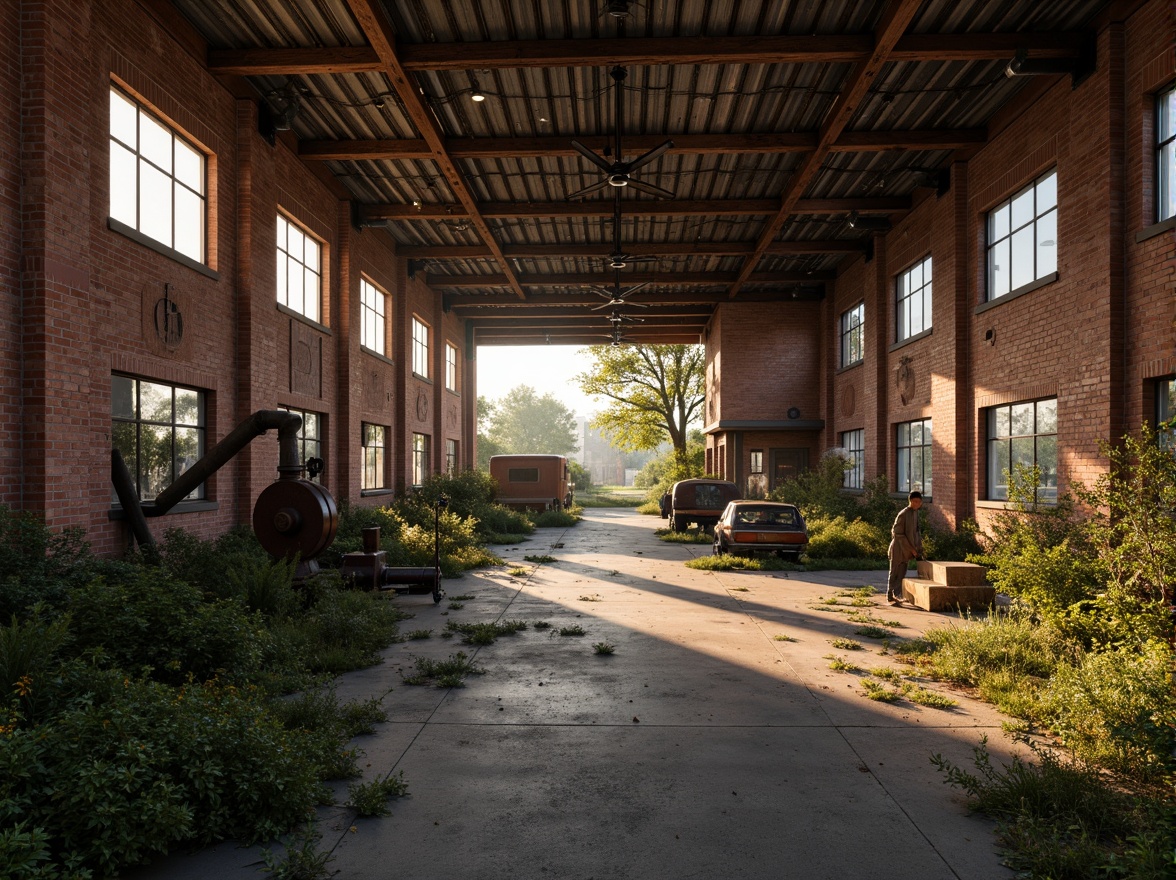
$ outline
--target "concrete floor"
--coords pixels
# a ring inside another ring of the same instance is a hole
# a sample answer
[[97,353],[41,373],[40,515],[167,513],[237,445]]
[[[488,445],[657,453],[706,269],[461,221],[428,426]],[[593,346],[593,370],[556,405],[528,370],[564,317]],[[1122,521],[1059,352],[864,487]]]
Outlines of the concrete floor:
[[[819,603],[843,588],[884,588],[886,572],[701,572],[684,567],[685,559],[709,553],[709,545],[666,544],[653,535],[664,521],[622,509],[598,509],[571,529],[543,529],[518,547],[498,548],[507,565],[444,582],[448,596],[471,595],[460,610],[421,596],[396,600],[415,616],[402,630],[432,629],[433,638],[392,645],[383,664],[339,679],[340,699],[381,697],[390,721],[358,740],[368,780],[403,771],[411,794],[391,803],[391,817],[359,820],[343,806],[319,811],[323,848],[333,848],[330,869],[343,879],[491,878],[861,878],[989,880],[1014,876],[999,863],[990,821],[968,814],[962,797],[929,762],[938,753],[970,768],[971,750],[985,734],[996,757],[1009,753],[997,711],[941,684],[925,684],[959,701],[952,710],[873,702],[862,695],[859,676],[830,670],[825,654],[838,653],[866,668],[897,664],[877,640],[859,637],[866,651],[835,651],[828,642],[859,627]],[[168,880],[256,878],[262,849],[225,843],[196,853],[172,855],[128,876]],[[486,671],[453,691],[403,684],[417,657],[446,658],[462,649]],[[480,649],[439,637],[448,621],[473,622],[500,620],[549,621],[548,631],[527,630]],[[901,637],[961,623],[952,616],[888,607],[879,593],[873,615],[901,623]],[[571,623],[584,627],[582,638],[556,634]],[[554,555],[554,563],[525,563],[524,555]],[[616,646],[611,657],[593,653],[597,641]],[[335,786],[338,802],[346,800],[346,782]],[[513,566],[526,567],[527,575],[508,575]]]

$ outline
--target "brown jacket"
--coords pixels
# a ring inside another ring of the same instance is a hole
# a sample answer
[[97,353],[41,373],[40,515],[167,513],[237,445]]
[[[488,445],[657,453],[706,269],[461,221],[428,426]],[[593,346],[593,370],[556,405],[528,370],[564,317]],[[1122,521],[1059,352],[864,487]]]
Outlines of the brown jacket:
[[922,545],[918,522],[918,511],[908,505],[898,513],[892,527],[892,540],[887,553],[892,559],[897,557],[909,560],[922,554]]

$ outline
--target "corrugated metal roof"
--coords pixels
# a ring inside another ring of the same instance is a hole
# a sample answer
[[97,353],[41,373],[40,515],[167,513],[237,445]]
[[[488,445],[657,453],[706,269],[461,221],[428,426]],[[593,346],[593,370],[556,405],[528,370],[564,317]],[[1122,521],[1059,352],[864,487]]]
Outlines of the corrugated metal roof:
[[[429,253],[419,259],[430,279],[456,303],[503,294],[510,276],[524,280],[527,294],[573,294],[597,276],[605,286],[613,282],[607,262],[618,232],[623,251],[654,252],[654,262],[627,265],[622,274],[656,272],[658,282],[641,289],[642,302],[666,302],[685,291],[724,295],[758,244],[762,253],[739,291],[811,296],[820,286],[804,279],[826,276],[853,252],[829,252],[828,242],[863,243],[868,236],[846,224],[848,210],[795,208],[770,242],[760,241],[783,196],[869,206],[863,200],[907,198],[954,158],[953,147],[835,149],[826,153],[802,193],[790,193],[818,135],[872,40],[885,8],[884,0],[648,0],[631,3],[624,19],[607,14],[607,0],[377,0],[397,41],[396,53],[408,63],[428,49],[436,60],[411,67],[418,93],[400,96],[385,71],[268,67],[249,78],[261,99],[275,108],[296,93],[300,109],[292,128],[304,146],[366,141],[389,152],[422,143],[406,100],[432,114],[461,178],[451,182],[426,149],[398,159],[356,150],[327,158],[327,166],[362,207],[419,210],[421,215],[389,218],[388,231],[405,248],[484,248],[476,222],[468,217],[454,188],[468,189],[505,258]],[[1014,97],[1025,81],[1004,76],[1006,58],[907,54],[883,65],[849,121],[846,134],[886,139],[896,132],[982,133],[994,113]],[[371,0],[172,0],[215,50],[255,49],[369,50],[370,43],[351,4]],[[1104,4],[1103,0],[926,0],[905,33],[956,36],[1079,34]],[[603,172],[570,148],[572,139],[589,139],[598,155],[613,141],[619,125],[625,161],[667,138],[679,145],[631,176],[675,194],[649,214],[654,197],[623,187],[619,231],[611,215],[613,186],[578,200],[583,215],[567,215],[567,195],[601,181]],[[811,61],[726,55],[703,64],[675,60],[737,47],[753,49],[779,36],[824,41],[828,58]],[[688,211],[680,205],[707,200],[757,203],[747,213]],[[643,58],[626,62],[619,119],[610,54],[635,53]],[[750,134],[791,138],[788,147],[750,144]],[[560,48],[551,61],[533,67],[527,57],[537,49]],[[485,60],[485,51],[511,45],[510,61]],[[521,203],[529,208],[506,217],[501,207]],[[664,39],[683,53],[657,54]],[[773,243],[788,243],[795,252],[773,253]]]

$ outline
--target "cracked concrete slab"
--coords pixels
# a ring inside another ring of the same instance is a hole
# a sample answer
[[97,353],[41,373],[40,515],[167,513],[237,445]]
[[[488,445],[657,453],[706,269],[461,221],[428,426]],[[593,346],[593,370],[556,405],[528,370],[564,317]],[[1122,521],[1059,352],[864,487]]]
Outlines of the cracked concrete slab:
[[[920,684],[958,702],[946,710],[868,700],[860,684],[867,673],[834,672],[826,656],[841,655],[867,669],[900,666],[882,639],[855,634],[866,617],[891,626],[893,640],[919,635],[929,626],[968,625],[949,616],[887,606],[878,595],[859,608],[837,592],[868,586],[884,590],[886,572],[704,572],[684,567],[687,558],[709,554],[709,545],[663,543],[653,534],[663,521],[624,509],[596,509],[572,529],[542,529],[528,542],[497,549],[506,565],[444,582],[449,598],[434,606],[429,597],[402,597],[397,603],[415,615],[402,630],[432,630],[431,638],[393,644],[379,666],[341,677],[337,692],[342,699],[380,698],[391,721],[360,740],[366,779],[403,772],[411,794],[391,803],[392,816],[360,820],[338,806],[320,811],[319,826],[336,876],[347,878],[717,878],[957,878],[967,880],[1012,877],[995,852],[991,822],[973,815],[929,761],[934,753],[967,765],[973,746],[986,735],[997,759],[1008,753],[995,709],[936,682]],[[174,880],[217,875],[224,880],[256,876],[258,851],[222,846],[161,860],[138,876]],[[440,660],[461,650],[485,671],[450,691],[404,684],[418,657]],[[527,629],[481,648],[443,637],[448,622],[527,621]],[[860,641],[860,651],[832,647],[837,638]],[[611,656],[594,653],[596,642],[614,646]],[[558,634],[570,625],[583,628],[582,636]],[[554,562],[527,562],[527,556],[554,556]],[[838,614],[827,603],[832,597],[847,608]]]

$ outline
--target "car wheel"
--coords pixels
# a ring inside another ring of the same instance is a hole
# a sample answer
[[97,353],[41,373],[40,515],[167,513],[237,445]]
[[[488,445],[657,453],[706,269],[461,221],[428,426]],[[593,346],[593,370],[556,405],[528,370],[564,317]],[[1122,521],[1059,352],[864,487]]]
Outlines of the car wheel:
[[669,521],[670,529],[675,532],[685,532],[687,528],[685,521],[678,517],[671,515]]

